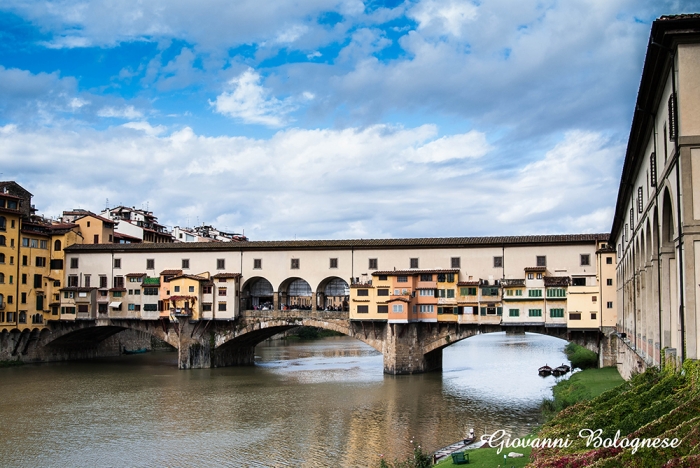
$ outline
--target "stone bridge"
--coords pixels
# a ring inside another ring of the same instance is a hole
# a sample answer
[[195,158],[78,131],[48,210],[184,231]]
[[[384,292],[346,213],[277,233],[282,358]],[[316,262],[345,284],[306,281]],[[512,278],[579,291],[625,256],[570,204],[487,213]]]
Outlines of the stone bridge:
[[578,343],[601,354],[601,365],[614,365],[610,334],[596,330],[584,331],[572,331],[559,327],[529,326],[503,327],[499,324],[422,323],[390,324],[385,321],[351,321],[347,312],[291,310],[287,311],[265,311],[243,311],[237,319],[230,321],[203,321],[191,322],[187,317],[178,317],[176,322],[166,319],[155,321],[131,319],[109,319],[54,323],[49,329],[28,331],[21,333],[0,333],[0,360],[18,360],[33,362],[84,359],[119,354],[125,346],[120,333],[128,330],[137,337],[154,337],[178,349],[178,365],[180,369],[204,368],[254,364],[254,347],[268,338],[295,327],[306,326],[336,331],[364,342],[384,355],[384,372],[388,374],[411,374],[442,369],[442,350],[449,345],[478,334],[505,331],[520,333],[531,332],[549,335]]

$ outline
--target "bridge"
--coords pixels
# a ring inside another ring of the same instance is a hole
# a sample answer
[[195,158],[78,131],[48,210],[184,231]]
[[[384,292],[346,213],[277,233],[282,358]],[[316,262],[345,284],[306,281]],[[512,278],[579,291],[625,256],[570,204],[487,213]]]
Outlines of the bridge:
[[51,361],[85,359],[117,354],[121,350],[119,346],[104,346],[110,339],[126,329],[162,340],[178,350],[178,368],[183,369],[221,367],[253,364],[255,346],[277,334],[299,326],[315,327],[338,332],[366,343],[384,355],[384,372],[388,374],[409,374],[442,370],[442,349],[474,335],[504,331],[541,333],[574,342],[600,353],[602,365],[614,365],[614,353],[610,348],[610,335],[598,330],[570,330],[564,327],[550,327],[531,325],[507,327],[500,323],[476,324],[411,322],[406,324],[381,321],[350,320],[348,312],[312,310],[245,310],[234,320],[209,320],[193,321],[182,315],[175,320],[103,319],[57,322],[46,329],[0,334],[0,350],[4,350],[5,358],[27,361]]

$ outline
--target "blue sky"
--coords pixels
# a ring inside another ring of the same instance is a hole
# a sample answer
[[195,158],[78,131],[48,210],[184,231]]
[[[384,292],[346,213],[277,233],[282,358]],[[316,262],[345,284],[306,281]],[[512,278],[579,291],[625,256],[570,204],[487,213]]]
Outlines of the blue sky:
[[40,212],[50,217],[78,207],[99,211],[108,205],[148,206],[168,226],[207,223],[257,239],[406,237],[607,232],[611,226],[616,190],[652,20],[664,14],[688,13],[699,8],[694,2],[638,0],[400,1],[319,0],[266,2],[217,0],[27,1],[3,0],[0,11],[0,179],[14,180],[29,189]]

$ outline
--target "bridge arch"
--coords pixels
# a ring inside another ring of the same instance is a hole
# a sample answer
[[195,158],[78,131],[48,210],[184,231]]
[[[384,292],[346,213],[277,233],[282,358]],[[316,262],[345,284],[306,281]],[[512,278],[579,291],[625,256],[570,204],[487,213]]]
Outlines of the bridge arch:
[[241,308],[245,310],[274,309],[274,290],[270,281],[263,277],[259,276],[255,276],[246,280],[241,287]]
[[304,279],[300,277],[291,277],[283,281],[278,288],[279,296],[279,310],[311,310],[313,305],[313,291],[309,283]]
[[159,321],[123,320],[116,321],[112,320],[103,325],[96,325],[91,322],[80,322],[64,323],[61,328],[53,331],[45,329],[46,333],[41,333],[39,345],[48,347],[69,349],[76,348],[93,348],[112,336],[126,330],[132,330],[150,335],[176,348],[178,347],[178,337],[171,327],[165,326]]
[[322,310],[349,311],[349,284],[343,279],[336,276],[329,276],[320,282],[316,289],[317,293],[317,307]]

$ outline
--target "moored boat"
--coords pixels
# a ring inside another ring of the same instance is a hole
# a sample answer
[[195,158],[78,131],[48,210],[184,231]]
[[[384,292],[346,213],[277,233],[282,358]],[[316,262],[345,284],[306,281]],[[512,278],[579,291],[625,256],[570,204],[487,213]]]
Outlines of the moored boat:
[[127,350],[125,347],[123,350],[123,354],[129,355],[136,354],[140,354],[145,353],[148,351],[147,348],[141,348],[133,350]]
[[547,365],[540,367],[538,370],[539,375],[542,376],[548,376],[552,374],[552,368]]

